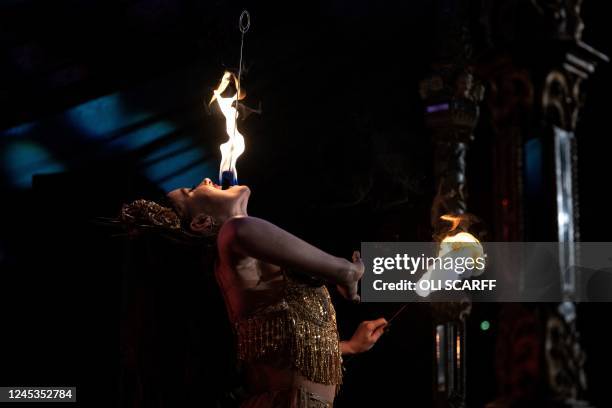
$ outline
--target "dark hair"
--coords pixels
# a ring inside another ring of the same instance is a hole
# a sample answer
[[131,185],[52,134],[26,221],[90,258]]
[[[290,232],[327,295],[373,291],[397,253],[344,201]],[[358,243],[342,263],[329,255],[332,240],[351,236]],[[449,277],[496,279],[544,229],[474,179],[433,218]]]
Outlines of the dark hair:
[[[122,406],[149,405],[154,401],[175,406],[193,405],[218,406],[240,381],[232,338],[232,328],[213,272],[217,257],[216,236],[193,234],[173,205],[164,201],[136,200],[123,206],[115,223],[127,231],[125,246],[121,336]],[[207,344],[214,352],[202,352],[202,344]],[[210,326],[214,327],[215,337],[210,334]]]
[[136,200],[128,204],[124,204],[116,221],[123,225],[127,230],[129,236],[134,237],[142,234],[151,233],[156,233],[185,244],[215,246],[218,228],[215,228],[208,233],[200,234],[193,233],[190,229],[189,224],[191,220],[180,212],[173,202],[165,196],[163,198],[156,201],[141,199]]

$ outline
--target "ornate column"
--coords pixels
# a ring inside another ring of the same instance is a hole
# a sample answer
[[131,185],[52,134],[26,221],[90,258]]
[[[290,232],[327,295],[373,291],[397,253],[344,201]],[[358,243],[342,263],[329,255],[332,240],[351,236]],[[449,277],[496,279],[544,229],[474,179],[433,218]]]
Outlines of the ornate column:
[[[434,58],[429,75],[420,82],[420,94],[425,106],[425,124],[430,131],[434,146],[434,171],[436,191],[431,210],[431,223],[435,240],[440,240],[448,231],[449,223],[439,219],[443,214],[461,215],[466,213],[466,157],[469,143],[473,138],[473,132],[479,116],[479,102],[483,99],[484,88],[474,77],[470,63],[471,51],[468,29],[467,1],[455,0],[439,0],[436,4]],[[468,299],[462,302],[450,303],[432,303],[435,357],[434,366],[434,399],[437,407],[464,407],[466,403],[466,320],[472,307]]]
[[437,190],[432,207],[431,222],[435,235],[446,226],[438,219],[445,214],[460,215],[465,213],[467,208],[466,200],[467,196],[465,174],[468,145],[473,138],[473,132],[479,116],[479,106],[484,94],[484,86],[474,78],[473,69],[470,64],[471,48],[467,31],[467,23],[465,13],[466,2],[458,0],[440,2],[447,6],[440,8],[436,26],[436,61],[432,63],[429,75],[420,82],[420,95],[425,105],[425,125],[431,132],[434,148],[434,173]]
[[550,400],[555,401],[555,406],[584,407],[588,404],[581,400],[587,387],[586,377],[583,368],[585,356],[581,349],[576,323],[576,307],[574,301],[577,280],[576,269],[569,267],[578,263],[579,254],[573,244],[580,240],[579,223],[579,208],[577,178],[577,149],[576,128],[580,109],[584,102],[583,82],[593,74],[598,63],[608,61],[608,57],[582,42],[583,23],[580,14],[581,0],[554,1],[548,0],[532,0],[531,2],[548,29],[544,34],[548,44],[542,56],[548,64],[538,77],[536,102],[541,114],[543,137],[548,138],[544,152],[552,159],[548,161],[554,165],[554,197],[549,197],[556,210],[554,222],[556,233],[556,239],[560,242],[559,261],[563,294],[563,302],[545,313],[544,355],[546,364],[546,376]]
[[[519,160],[510,164],[521,177],[519,185],[514,177],[505,178],[503,172],[496,172],[496,180],[521,188],[511,195],[518,213],[501,219],[509,221],[510,231],[497,236],[502,239],[522,238],[528,241],[560,241],[558,264],[564,300],[560,304],[505,305],[500,315],[497,352],[499,396],[489,407],[535,406],[552,407],[589,407],[583,399],[586,382],[583,367],[585,358],[576,328],[576,308],[573,301],[576,290],[575,270],[567,267],[579,261],[573,243],[579,241],[577,179],[576,125],[580,108],[585,100],[581,84],[593,74],[598,63],[609,60],[605,56],[582,41],[583,22],[580,16],[581,0],[485,0],[483,4],[481,19],[493,49],[507,51],[483,68],[493,90],[487,103],[491,111],[496,131],[496,146],[510,146]],[[522,24],[506,25],[498,23],[509,20],[509,15]],[[522,168],[522,156],[526,158],[528,168]],[[521,343],[523,350],[516,350]]]

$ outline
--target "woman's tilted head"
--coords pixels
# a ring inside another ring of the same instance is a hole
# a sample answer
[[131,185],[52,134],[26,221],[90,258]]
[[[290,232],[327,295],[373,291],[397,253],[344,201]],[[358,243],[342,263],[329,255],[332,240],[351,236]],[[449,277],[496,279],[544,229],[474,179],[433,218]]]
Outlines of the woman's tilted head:
[[199,184],[191,188],[178,188],[168,193],[163,199],[155,201],[140,199],[124,205],[121,210],[120,221],[127,226],[130,231],[135,232],[147,229],[154,229],[177,236],[196,238],[201,237],[206,238],[215,237],[223,223],[230,217],[247,215],[246,211],[251,190],[245,186],[234,186],[226,190],[222,190],[207,177]]
[[187,230],[196,234],[207,234],[216,230],[230,217],[247,215],[247,208],[250,190],[246,185],[233,186],[226,190],[222,190],[219,186],[213,183],[209,178],[205,178],[200,184],[191,188],[179,188],[168,193],[167,197],[172,204]]

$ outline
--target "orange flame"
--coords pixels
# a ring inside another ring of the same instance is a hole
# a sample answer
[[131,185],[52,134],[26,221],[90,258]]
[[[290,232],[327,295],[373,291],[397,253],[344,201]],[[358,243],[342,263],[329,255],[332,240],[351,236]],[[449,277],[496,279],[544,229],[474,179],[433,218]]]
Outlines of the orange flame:
[[[479,243],[480,241],[473,235],[467,232],[461,232],[451,235],[447,235],[442,239],[441,243],[450,242],[454,243],[457,242],[474,242]],[[449,234],[457,229],[461,223],[464,219],[466,218],[460,215],[455,215],[447,214],[440,217],[440,219],[446,221],[451,222],[451,227],[448,232]]]
[[219,107],[225,118],[226,124],[226,131],[229,137],[228,141],[220,145],[220,149],[222,158],[219,170],[219,177],[220,183],[223,172],[228,171],[232,172],[235,179],[237,178],[236,162],[238,158],[245,150],[245,141],[244,136],[237,130],[237,119],[239,115],[237,111],[238,105],[238,101],[244,98],[245,94],[241,88],[239,96],[238,91],[232,96],[223,98],[222,94],[227,88],[232,80],[237,90],[238,88],[238,81],[235,75],[226,70],[219,85],[213,92],[213,95],[209,104],[211,104],[216,100]]
[[455,234],[450,234],[458,228],[461,222],[465,220],[465,216],[458,215],[458,216],[446,214],[440,217],[443,220],[452,222],[451,228],[446,236],[441,241],[438,256],[452,253],[456,251],[468,250],[472,253],[472,257],[475,258],[484,253],[483,248],[479,240],[475,236],[468,232],[463,231]]
[[442,220],[451,222],[452,224],[450,229],[449,232],[451,232],[456,229],[459,225],[461,221],[461,217],[448,214],[444,215],[443,215],[439,218]]
[[[485,256],[483,247],[479,240],[473,235],[468,232],[463,231],[456,233],[452,233],[460,227],[462,222],[469,221],[470,217],[465,215],[455,215],[447,214],[440,217],[441,220],[451,222],[451,227],[441,241],[438,250],[437,256],[441,258],[448,257],[464,257],[468,256],[474,259]],[[429,266],[427,270],[419,280],[425,280],[436,279],[440,280],[449,279],[461,279],[454,272],[448,275],[446,271],[437,269]],[[427,297],[434,289],[418,289],[418,283],[416,293],[422,297]],[[470,276],[479,276],[485,270],[474,270]],[[457,356],[459,355],[461,345],[457,342],[456,347]],[[459,360],[456,364],[460,364]]]

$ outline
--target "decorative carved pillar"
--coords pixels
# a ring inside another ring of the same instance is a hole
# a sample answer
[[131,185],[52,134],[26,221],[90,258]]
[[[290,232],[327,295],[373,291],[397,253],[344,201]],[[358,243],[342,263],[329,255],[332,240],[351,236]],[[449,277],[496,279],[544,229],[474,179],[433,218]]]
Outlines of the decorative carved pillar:
[[[484,88],[474,77],[470,63],[471,49],[468,32],[467,1],[455,0],[439,0],[436,4],[434,58],[429,75],[420,82],[420,94],[425,106],[425,123],[431,134],[434,146],[434,171],[436,191],[431,210],[431,223],[435,239],[442,237],[448,229],[448,223],[439,219],[444,214],[459,215],[466,213],[466,157],[469,143],[473,138],[473,132],[479,116],[479,102],[483,99]],[[470,301],[447,303],[432,302],[435,357],[434,366],[434,399],[437,407],[466,407],[466,321],[471,309]]]
[[[528,192],[516,191],[515,197],[521,223],[509,225],[515,230],[499,238],[525,237],[528,241],[560,241],[559,271],[565,300],[559,304],[507,305],[502,308],[497,350],[499,398],[488,407],[540,406],[545,407],[589,407],[583,399],[586,383],[583,367],[585,359],[576,328],[576,308],[573,301],[576,288],[575,270],[567,267],[578,262],[573,243],[579,241],[579,212],[576,180],[577,160],[575,131],[579,112],[585,98],[580,84],[593,74],[598,63],[607,61],[607,57],[581,41],[583,24],[580,14],[581,0],[484,0],[481,19],[493,48],[509,50],[505,56],[497,56],[497,66],[489,65],[485,69],[492,88],[487,104],[491,110],[496,132],[496,146],[508,146],[518,151],[527,147],[532,155],[526,160],[536,162],[540,172],[520,171],[523,176],[518,188],[531,188],[535,193],[530,201]],[[496,172],[496,182],[513,185],[516,179],[503,177],[504,172]],[[512,25],[498,25],[509,16],[523,23]],[[507,213],[505,220],[512,223],[516,216]],[[524,349],[520,354],[516,348],[520,343]],[[511,161],[509,165],[521,168]]]
[[546,0],[531,0],[543,20],[550,23],[549,40],[549,52],[543,55],[551,63],[539,78],[539,102],[543,123],[544,136],[549,138],[549,154],[554,164],[554,199],[556,211],[556,236],[560,244],[559,263],[564,301],[546,314],[544,354],[546,363],[547,382],[552,400],[556,401],[558,406],[583,407],[588,404],[581,400],[587,385],[584,369],[585,356],[582,350],[576,326],[576,307],[574,301],[577,277],[575,269],[570,267],[579,262],[579,254],[572,243],[580,241],[579,222],[579,208],[577,178],[577,149],[576,128],[580,109],[584,102],[583,82],[593,74],[598,63],[608,61],[608,57],[581,41],[583,24],[580,14],[581,0],[568,0],[564,2]]
[[431,132],[434,145],[434,173],[437,190],[432,207],[431,222],[435,234],[445,227],[444,223],[440,224],[440,216],[447,214],[460,215],[465,213],[467,208],[466,198],[466,182],[465,177],[467,148],[473,137],[473,132],[479,116],[479,104],[483,98],[484,86],[474,78],[472,66],[468,64],[471,53],[465,26],[448,16],[449,10],[459,14],[451,17],[461,18],[461,14],[455,9],[464,4],[460,1],[446,1],[442,3],[453,3],[455,7],[441,10],[437,26],[437,36],[444,38],[462,38],[464,42],[443,42],[444,46],[439,48],[438,61],[432,64],[430,74],[420,82],[420,95],[425,105],[425,125]]

